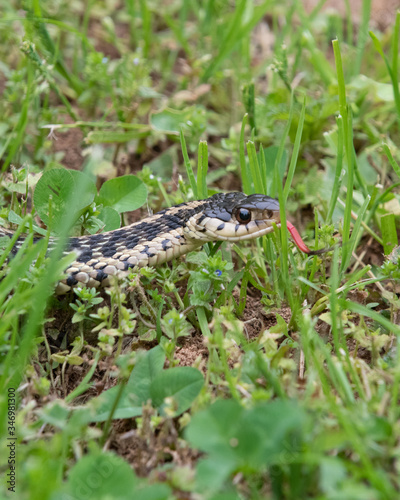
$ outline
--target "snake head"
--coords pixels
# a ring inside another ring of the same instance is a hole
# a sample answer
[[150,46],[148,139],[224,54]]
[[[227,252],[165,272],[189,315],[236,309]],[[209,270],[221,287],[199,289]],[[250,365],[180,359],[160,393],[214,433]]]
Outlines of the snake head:
[[277,200],[261,194],[245,195],[241,193],[231,193],[223,194],[219,193],[206,200],[201,212],[191,217],[188,222],[188,237],[205,241],[230,241],[234,242],[256,238],[271,232],[274,224],[280,226],[279,204]]

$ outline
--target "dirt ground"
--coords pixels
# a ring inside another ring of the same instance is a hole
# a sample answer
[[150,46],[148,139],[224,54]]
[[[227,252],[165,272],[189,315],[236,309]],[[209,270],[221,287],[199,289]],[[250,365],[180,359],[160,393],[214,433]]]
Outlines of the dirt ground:
[[[400,0],[372,0],[371,13],[371,24],[381,29],[386,29],[388,26],[393,25],[396,13],[396,10],[400,8]],[[338,11],[341,15],[346,16],[346,8],[344,0],[327,0],[324,5],[323,10],[329,9]],[[361,18],[361,12],[363,0],[350,0],[351,9],[353,21],[358,24]],[[303,4],[308,11],[310,11],[318,4],[320,0],[303,0]]]

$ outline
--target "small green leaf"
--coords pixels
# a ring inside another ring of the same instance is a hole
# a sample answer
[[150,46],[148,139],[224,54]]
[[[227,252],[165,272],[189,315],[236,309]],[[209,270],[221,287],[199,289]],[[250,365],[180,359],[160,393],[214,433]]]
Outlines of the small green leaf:
[[[170,488],[165,484],[159,484],[155,483],[157,484],[152,484],[137,488],[134,492],[134,500],[167,500],[172,498]],[[133,498],[131,495],[129,498]]]
[[53,355],[52,353],[51,359],[56,362],[62,364],[66,359],[66,357],[67,356],[55,353]]
[[[105,391],[99,396],[90,401],[89,405],[93,411],[92,415],[88,415],[88,421],[95,422],[102,422],[107,420],[120,390],[120,384]],[[139,416],[142,414],[142,401],[133,393],[130,394],[125,387],[123,391],[117,407],[113,415],[113,419],[117,419],[131,418]]]
[[[197,489],[201,492],[209,490],[213,491],[217,491],[221,489],[228,478],[232,470],[234,470],[236,463],[234,456],[227,454],[222,461],[220,456],[216,459],[214,458],[203,459],[199,460],[196,469],[196,483]],[[232,500],[237,500],[241,498],[236,495]],[[221,497],[212,497],[213,499],[218,499]],[[226,496],[223,496],[221,500],[225,500]]]
[[99,197],[98,201],[105,206],[109,206],[116,210],[119,213],[135,210],[141,207],[145,203],[147,196],[147,189],[144,183],[137,177],[133,175],[127,175],[108,180],[102,186],[99,193]]
[[194,415],[186,432],[186,437],[189,442],[193,446],[209,453],[217,452],[221,451],[223,443],[228,442],[234,436],[237,429],[237,424],[242,418],[244,408],[234,400],[218,400],[206,410],[199,412]]
[[75,185],[74,179],[68,170],[64,169],[52,169],[44,173],[38,182],[33,197],[35,207],[41,219],[46,225],[50,225],[49,216],[49,201],[51,198],[51,215],[52,219],[51,224],[52,228],[57,227],[65,213],[70,209],[70,201]]
[[150,397],[150,386],[153,380],[162,372],[165,361],[165,354],[160,346],[156,346],[148,351],[138,362],[134,368],[127,384],[127,390],[136,394],[142,402],[146,402]]
[[192,115],[192,108],[185,108],[185,110],[179,111],[167,108],[162,111],[158,113],[153,113],[150,118],[150,124],[154,130],[170,134],[179,135],[181,130],[182,125],[185,125]]
[[[157,346],[141,356],[136,364],[124,389],[113,418],[130,418],[142,415],[142,404],[151,399],[150,386],[155,377],[162,371],[165,360],[165,356],[160,346]],[[119,385],[109,389],[90,401],[90,405],[94,410],[94,415],[90,420],[99,422],[107,419],[120,389]]]
[[277,313],[276,312],[276,316],[277,324],[276,325],[270,328],[270,332],[273,333],[278,333],[287,335],[288,333],[288,326],[286,322],[282,317],[282,316]]
[[67,362],[71,365],[81,365],[83,362],[83,358],[77,355],[67,355],[66,360],[67,358]]
[[72,175],[75,182],[76,187],[77,186],[84,182],[86,185],[85,189],[82,194],[82,198],[79,202],[79,204],[82,208],[86,207],[92,203],[94,199],[97,194],[97,189],[95,184],[89,176],[80,171],[71,169],[67,171]]
[[245,408],[235,401],[231,400],[217,400],[211,407],[194,415],[186,430],[186,438],[192,446],[208,454],[207,458],[199,462],[197,469],[197,484],[204,489],[214,489],[220,487],[229,474],[241,472],[246,473],[250,470],[259,471],[264,470],[267,465],[276,465],[282,466],[291,464],[302,442],[301,435],[306,422],[306,416],[302,409],[295,403],[291,401],[279,400],[269,402],[250,408]]
[[97,218],[101,220],[105,224],[102,230],[104,232],[115,230],[120,228],[121,224],[121,219],[118,213],[113,207],[105,206],[100,212]]
[[71,495],[71,498],[84,498],[87,500],[106,500],[110,499],[119,500],[124,500],[134,497],[133,492],[136,488],[139,482],[129,465],[121,458],[110,452],[96,452],[83,457],[78,462],[71,470],[68,478],[67,487],[67,494]]
[[[200,371],[192,367],[177,367],[163,371],[157,376],[151,385],[150,390],[154,407],[158,407],[162,414],[166,414],[166,406],[169,406],[168,416],[178,416],[188,409],[199,393],[204,383],[203,376]],[[166,402],[164,398],[172,398],[170,402]]]
[[[89,177],[80,172],[58,168],[46,171],[39,180],[36,186],[33,199],[35,207],[39,215],[43,222],[54,230],[61,228],[63,218],[72,210],[76,213],[77,218],[80,211],[87,206],[93,201],[95,194],[95,186]],[[79,198],[75,197],[76,189],[76,185],[80,185],[85,184],[85,189],[81,191],[85,194]],[[51,212],[51,222],[49,219]]]

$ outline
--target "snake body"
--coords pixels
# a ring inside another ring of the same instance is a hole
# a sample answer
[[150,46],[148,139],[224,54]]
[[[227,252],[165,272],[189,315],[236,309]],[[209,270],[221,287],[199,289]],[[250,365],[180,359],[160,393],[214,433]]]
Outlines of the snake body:
[[[169,208],[123,228],[99,234],[70,238],[67,251],[77,253],[76,259],[66,271],[66,278],[57,284],[56,294],[65,294],[75,286],[97,287],[109,285],[109,276],[128,274],[129,270],[149,265],[154,266],[169,261],[197,248],[208,242],[219,241],[229,241],[234,242],[256,238],[266,234],[273,230],[273,223],[280,227],[279,206],[278,201],[265,195],[255,194],[248,196],[239,192],[216,194],[207,199],[185,203]],[[0,228],[0,236],[12,236],[12,233]],[[17,251],[22,242],[17,241],[12,253]]]

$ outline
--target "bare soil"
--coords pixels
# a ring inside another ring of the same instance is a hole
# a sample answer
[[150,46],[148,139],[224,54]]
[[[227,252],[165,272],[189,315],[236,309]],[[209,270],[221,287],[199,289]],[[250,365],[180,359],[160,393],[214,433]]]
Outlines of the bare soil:
[[[371,11],[371,22],[372,26],[384,30],[386,29],[394,23],[396,12],[400,7],[400,0],[372,0]],[[327,0],[322,10],[327,10],[329,9],[337,12],[344,17],[346,16],[346,7],[344,1],[332,0]],[[362,12],[362,0],[351,0],[350,4],[352,18],[356,25],[360,23]],[[303,3],[308,13],[319,4],[319,0],[303,0]]]

